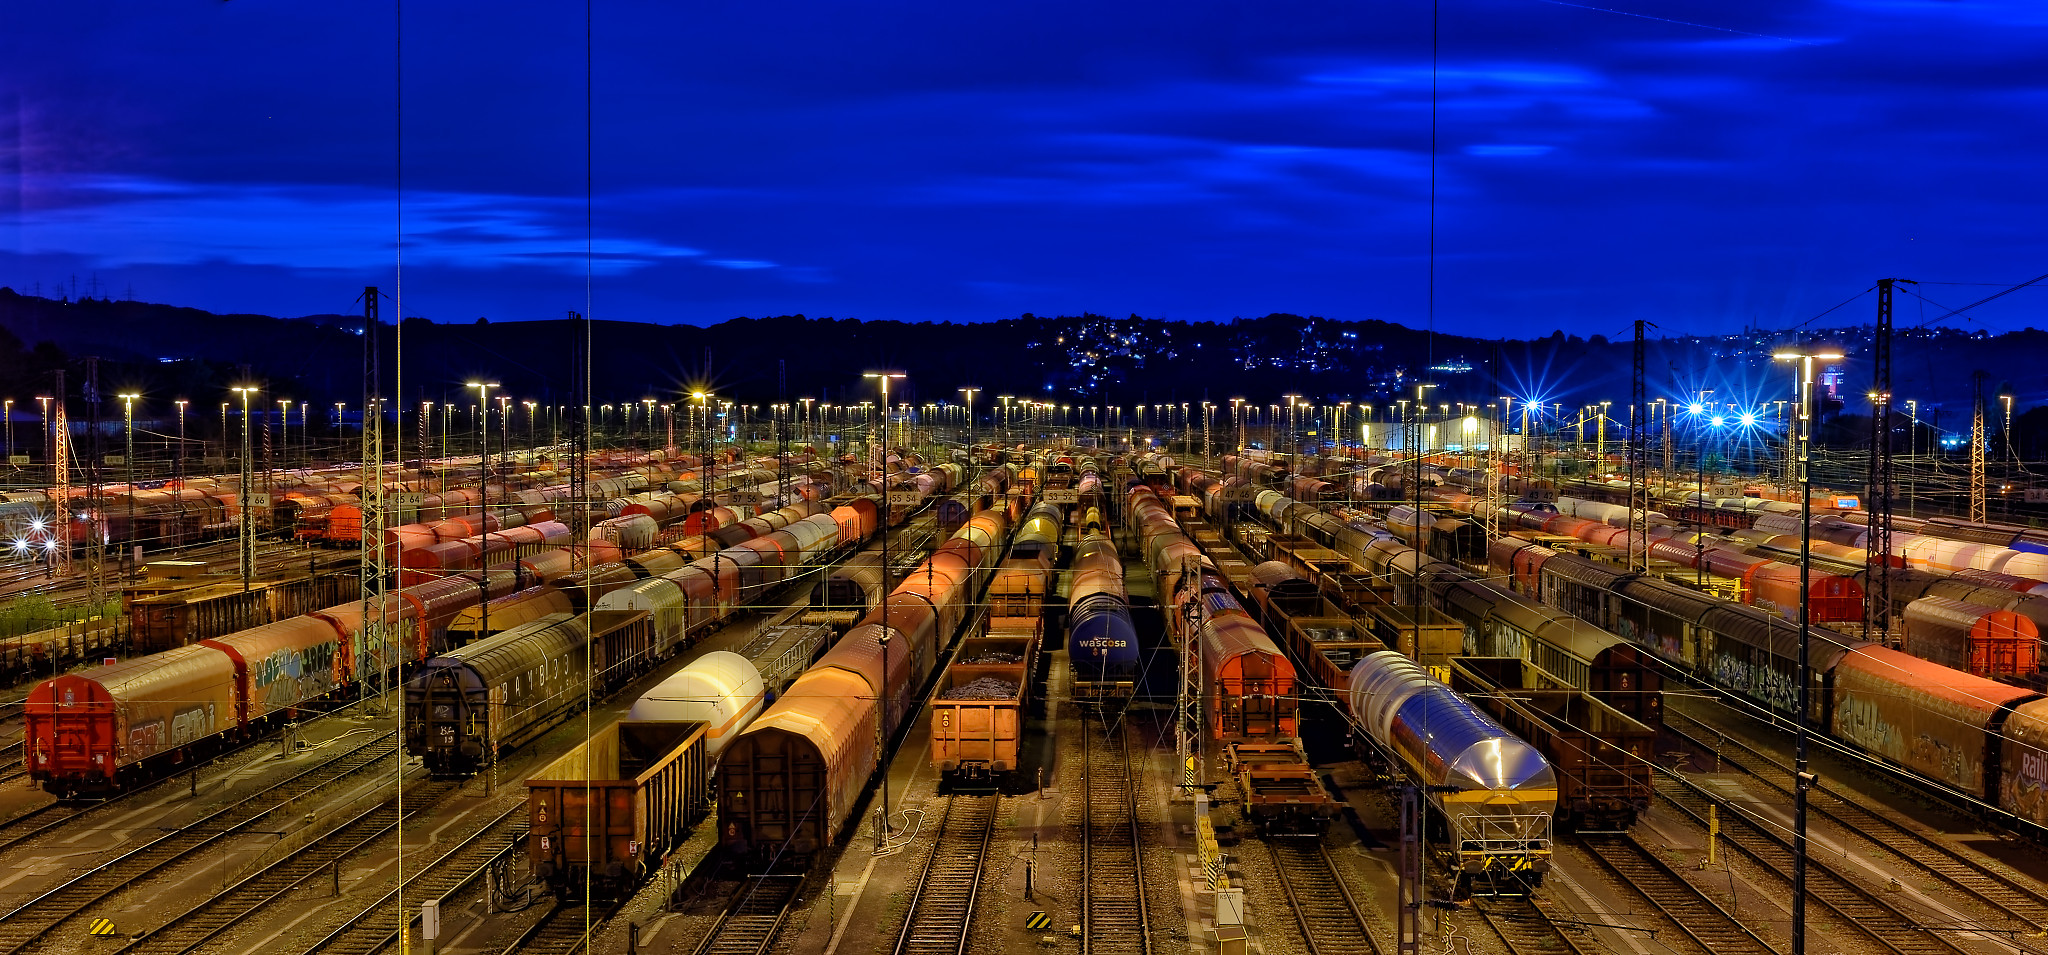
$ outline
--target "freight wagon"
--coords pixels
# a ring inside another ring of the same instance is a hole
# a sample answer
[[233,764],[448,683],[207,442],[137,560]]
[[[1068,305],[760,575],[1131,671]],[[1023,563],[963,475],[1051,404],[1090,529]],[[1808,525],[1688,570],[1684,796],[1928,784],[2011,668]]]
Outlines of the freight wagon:
[[287,580],[255,581],[245,589],[240,581],[218,581],[127,601],[131,645],[136,652],[154,653],[284,619],[341,603],[359,591],[359,575],[351,571],[295,577]]
[[1226,745],[1224,755],[1226,769],[1238,789],[1245,817],[1267,836],[1320,836],[1330,821],[1341,813],[1342,807],[1328,791],[1296,740],[1281,742],[1232,741]]
[[709,771],[715,763],[706,750],[706,724],[699,721],[642,721],[628,719],[605,728],[526,779],[529,829],[526,841],[532,874],[562,899],[627,897],[636,889],[709,809]]
[[935,686],[930,705],[930,753],[933,766],[945,783],[976,783],[1018,770],[1038,644],[1037,632],[1023,632],[964,638],[957,655]]
[[2013,612],[1936,596],[1919,599],[1908,605],[1904,617],[1903,649],[1908,653],[1951,668],[1987,678],[2033,676],[2039,672],[2040,636],[2033,621]]
[[1451,687],[1476,702],[1508,730],[1537,748],[1553,767],[1559,787],[1557,818],[1571,830],[1627,830],[1648,807],[1653,795],[1656,731],[1519,658],[1468,657],[1450,661]]
[[717,777],[721,846],[728,857],[772,865],[791,856],[804,861],[832,843],[854,818],[854,803],[882,764],[881,740],[893,737],[914,702],[911,688],[925,682],[935,665],[938,645],[957,631],[998,557],[1009,526],[1008,514],[993,509],[976,516],[909,575],[723,752]]

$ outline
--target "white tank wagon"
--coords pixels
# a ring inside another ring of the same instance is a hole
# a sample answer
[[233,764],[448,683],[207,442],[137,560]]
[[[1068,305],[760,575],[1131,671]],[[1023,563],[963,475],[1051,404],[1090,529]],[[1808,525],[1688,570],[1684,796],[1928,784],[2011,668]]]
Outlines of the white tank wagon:
[[627,717],[628,721],[701,721],[708,724],[705,732],[707,751],[714,760],[728,742],[746,728],[766,706],[766,687],[756,666],[743,655],[727,651],[713,651],[704,655],[648,691],[633,704]]

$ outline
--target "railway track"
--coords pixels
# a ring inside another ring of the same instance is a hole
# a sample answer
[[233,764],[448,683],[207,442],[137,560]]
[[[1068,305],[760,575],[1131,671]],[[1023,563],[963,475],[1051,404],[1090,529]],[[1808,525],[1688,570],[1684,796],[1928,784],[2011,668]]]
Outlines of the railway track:
[[18,844],[63,827],[72,820],[105,804],[84,805],[60,802],[48,804],[17,815],[4,823],[0,823],[0,851],[4,851]]
[[[1817,786],[1809,790],[1809,811],[1940,879],[1965,896],[1979,900],[2035,933],[2048,931],[2048,898],[1956,849],[1855,802]],[[1793,798],[1791,768],[1746,742],[1715,731],[1721,742],[1741,750],[1742,759],[1721,758],[1723,763],[1745,773],[1782,794],[1788,802]],[[1673,732],[1710,751],[1720,751],[1696,737],[1672,727]],[[1677,719],[1712,730],[1689,716],[1673,713]]]
[[416,921],[417,903],[429,899],[441,899],[445,906],[449,898],[475,882],[491,860],[522,839],[526,826],[526,806],[522,804],[510,807],[483,828],[406,878],[402,894],[408,905],[402,913],[399,907],[401,890],[395,889],[367,905],[330,933],[303,951],[302,955],[368,955],[394,947],[399,942],[401,914],[407,922]]
[[1125,731],[1121,723],[1104,722],[1100,732],[1084,731],[1083,861],[1082,955],[1150,955],[1151,947],[1135,800]]
[[1482,919],[1499,937],[1510,955],[1591,955],[1583,947],[1562,932],[1536,904],[1527,898],[1496,897],[1488,900],[1484,908],[1474,907]]
[[895,955],[961,955],[967,946],[971,922],[998,805],[997,795],[951,796],[931,852],[925,864],[894,948]]
[[[1833,932],[1862,935],[1884,950],[1902,955],[1960,955],[1965,951],[1941,933],[1926,930],[1913,915],[1904,912],[1809,851],[1806,880],[1807,891]],[[1791,881],[1792,855],[1789,842],[1726,800],[1712,795],[1675,776],[1660,775],[1657,793],[1704,828],[1707,824],[1707,805],[1718,806],[1722,840],[1760,867]],[[1818,914],[1809,908],[1808,919]]]
[[[1660,939],[1687,938],[1701,955],[1778,955],[1772,947],[1644,846],[1629,833],[1584,834],[1578,838],[1596,862],[1622,884],[1633,890],[1653,906],[1668,932],[1660,933]],[[1673,945],[1674,950],[1683,950],[1683,945]]]
[[801,877],[788,875],[752,876],[730,903],[717,924],[695,949],[695,955],[765,955],[787,918],[801,885]]
[[[354,856],[398,831],[400,823],[399,800],[395,797],[334,828],[297,851],[243,878],[238,883],[116,950],[124,955],[189,955],[233,927],[281,900],[286,894],[321,875],[342,860]],[[460,788],[458,782],[432,781],[419,784],[406,793],[406,818],[414,818]]]
[[1336,864],[1319,839],[1268,839],[1278,880],[1297,922],[1310,955],[1381,955],[1383,949],[1373,937],[1366,920]]
[[505,955],[574,955],[588,951],[592,941],[618,907],[618,903],[602,902],[558,902],[542,918],[529,928],[505,950]]
[[223,840],[256,832],[254,826],[303,796],[380,763],[398,752],[396,738],[384,735],[359,748],[302,771],[177,830],[165,834],[92,869],[0,916],[0,955],[39,950],[39,943],[53,931],[79,917],[95,904],[142,879]]

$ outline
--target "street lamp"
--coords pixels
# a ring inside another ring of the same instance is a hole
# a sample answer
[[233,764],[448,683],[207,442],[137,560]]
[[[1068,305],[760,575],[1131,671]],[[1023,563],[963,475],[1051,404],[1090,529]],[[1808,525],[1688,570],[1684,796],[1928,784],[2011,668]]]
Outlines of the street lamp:
[[700,391],[691,394],[699,402],[702,429],[701,433],[704,451],[699,467],[702,492],[701,508],[711,507],[714,501],[712,487],[712,452],[713,444],[710,432],[710,406],[711,393]]
[[55,480],[54,439],[54,432],[51,425],[50,414],[50,403],[53,399],[48,396],[38,396],[36,399],[41,407],[41,429],[43,433],[45,448],[45,461],[52,468],[51,477],[53,484]]
[[240,479],[238,490],[240,508],[238,561],[243,591],[250,591],[255,559],[254,536],[254,502],[250,487],[254,484],[252,469],[249,401],[251,395],[260,391],[255,385],[234,386],[230,390],[241,396],[242,428]]
[[[134,393],[125,393],[117,395],[124,403],[124,418],[125,436],[124,461],[127,477],[127,525],[132,547],[139,551],[141,538],[135,532],[135,500],[134,423],[133,404],[141,395]],[[123,555],[123,562],[128,564],[131,552]]]
[[289,416],[292,403],[292,399],[278,399],[281,410],[281,436],[283,444],[278,460],[284,469],[288,471],[290,466],[289,443]]
[[[882,626],[878,639],[880,646],[883,670],[883,688],[887,691],[887,665],[890,630],[889,572],[890,566],[889,548],[891,508],[889,500],[888,475],[880,474],[883,496],[882,509],[881,574]],[[884,771],[881,789],[881,817],[878,822],[878,840],[886,840],[890,832],[888,774]],[[864,373],[863,377],[877,379],[880,385],[881,405],[886,420],[890,407],[888,397],[890,380],[908,377],[903,373],[897,372]],[[884,736],[878,743],[878,752],[885,741],[890,699],[878,695],[877,729]],[[870,450],[877,470],[881,471],[885,460],[879,448]]]
[[1799,362],[1799,425],[1797,463],[1801,500],[1800,594],[1798,620],[1797,701],[1795,748],[1794,874],[1792,924],[1792,955],[1804,955],[1808,793],[1814,781],[1808,770],[1809,698],[1811,689],[1810,652],[1811,493],[1810,450],[1813,410],[1813,370],[1815,361],[1841,360],[1840,350],[1810,345],[1805,349],[1787,349],[1773,354],[1775,360]]
[[175,487],[180,491],[184,490],[183,476],[183,460],[185,452],[186,431],[185,426],[185,413],[188,400],[184,399],[177,399],[174,403],[177,409],[179,445],[174,460],[174,475]]
[[482,407],[482,414],[474,415],[479,439],[479,529],[482,530],[486,520],[486,508],[488,496],[488,414],[489,403],[488,393],[491,389],[500,387],[498,383],[470,382],[464,387],[478,389],[480,398],[479,403],[472,408]]
[[878,372],[876,373],[864,373],[863,377],[876,379],[880,382],[881,406],[885,422],[884,426],[883,443],[888,443],[892,440],[888,434],[887,424],[891,407],[889,401],[889,382],[893,379],[902,379],[907,377],[905,373],[895,372]]
[[972,462],[972,447],[974,436],[973,402],[975,394],[982,390],[979,386],[967,386],[956,390],[965,395],[965,414],[967,426],[967,435],[966,439],[969,446],[970,466]]

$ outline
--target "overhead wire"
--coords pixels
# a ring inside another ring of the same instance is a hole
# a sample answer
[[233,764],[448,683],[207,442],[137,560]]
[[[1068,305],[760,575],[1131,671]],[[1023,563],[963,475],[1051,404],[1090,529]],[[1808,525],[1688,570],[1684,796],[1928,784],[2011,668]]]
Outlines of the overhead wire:
[[1950,310],[1915,327],[1916,329],[1925,327],[1972,310],[2008,295],[2048,280],[2048,272],[2025,281],[2011,286],[1962,307]]

